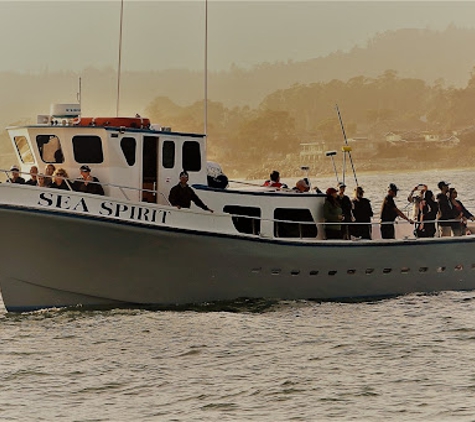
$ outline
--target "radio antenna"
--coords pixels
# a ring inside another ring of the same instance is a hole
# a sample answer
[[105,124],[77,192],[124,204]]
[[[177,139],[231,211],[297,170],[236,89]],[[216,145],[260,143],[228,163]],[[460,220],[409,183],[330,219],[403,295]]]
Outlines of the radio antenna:
[[120,93],[121,71],[122,48],[122,44],[123,22],[123,8],[124,0],[121,0],[120,15],[120,20],[119,41],[118,64],[118,68],[117,89],[116,112],[116,117],[120,116],[119,115]]

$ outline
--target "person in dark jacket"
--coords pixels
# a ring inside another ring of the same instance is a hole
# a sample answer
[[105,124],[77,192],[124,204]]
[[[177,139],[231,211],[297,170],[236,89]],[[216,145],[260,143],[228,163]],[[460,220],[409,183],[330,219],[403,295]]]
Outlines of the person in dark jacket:
[[325,231],[326,239],[342,239],[341,222],[344,218],[339,200],[338,199],[338,194],[337,190],[332,187],[327,189],[326,194],[327,196],[324,205],[324,217],[326,222],[331,223],[325,225]]
[[[339,200],[342,211],[344,217],[344,221],[350,223],[353,221],[352,208],[352,204],[350,199],[345,193],[346,188],[346,184],[341,182],[337,184],[339,189],[337,199]],[[349,240],[349,224],[341,224],[342,239]]]
[[383,202],[381,213],[381,237],[384,239],[395,239],[395,234],[394,221],[398,216],[413,224],[413,220],[409,219],[396,205],[394,199],[397,196],[398,188],[394,183],[391,183],[388,188],[388,193]]
[[199,207],[207,211],[213,212],[214,211],[207,207],[196,194],[192,188],[188,185],[189,175],[185,170],[180,173],[180,181],[178,184],[171,188],[169,195],[169,200],[170,204],[178,208],[191,208],[191,202],[193,202]]
[[439,232],[441,237],[451,236],[451,222],[449,221],[453,219],[453,207],[448,197],[449,185],[451,184],[441,180],[438,184],[438,188],[442,191],[437,195],[436,199],[438,203],[438,220]]
[[73,190],[80,192],[100,195],[104,195],[104,190],[97,177],[90,176],[91,171],[90,167],[86,165],[82,165],[79,170],[80,170],[81,177],[74,181],[73,186]]
[[452,222],[451,225],[453,236],[461,236],[466,234],[467,230],[467,220],[469,219],[474,222],[475,216],[467,210],[460,200],[457,199],[458,194],[455,188],[449,188],[449,199],[452,205],[453,209],[453,219],[458,220]]
[[[366,198],[364,198],[364,192],[363,187],[359,186],[354,189],[354,197],[352,201],[352,212],[356,223],[371,223],[371,218],[373,215],[373,213],[370,201]],[[356,224],[351,226],[350,227],[350,234],[355,237],[363,239],[372,239],[372,228],[371,224]]]
[[30,169],[30,178],[29,180],[25,182],[25,184],[33,186],[36,186],[38,183],[37,179],[38,171],[38,167],[36,166],[32,166]]
[[69,177],[66,171],[62,168],[57,168],[53,174],[53,179],[49,186],[51,188],[65,190],[71,190],[69,183],[65,180]]
[[418,212],[416,218],[416,228],[415,233],[417,237],[434,237],[436,232],[435,220],[437,216],[438,209],[438,205],[434,198],[433,192],[429,190],[425,190],[419,202],[418,207]]
[[18,166],[14,165],[10,168],[10,177],[6,181],[7,183],[24,184],[25,184],[25,180],[24,178],[20,176],[20,170]]

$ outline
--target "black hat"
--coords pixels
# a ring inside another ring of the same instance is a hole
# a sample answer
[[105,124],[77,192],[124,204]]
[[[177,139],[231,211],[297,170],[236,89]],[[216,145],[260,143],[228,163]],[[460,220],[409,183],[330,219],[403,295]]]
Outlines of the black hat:
[[438,188],[441,189],[443,188],[441,187],[447,186],[447,187],[451,184],[449,183],[444,181],[440,181],[438,184]]
[[186,171],[182,171],[179,176],[180,178],[184,176],[188,178],[189,176],[187,172]]
[[398,188],[394,183],[390,183],[388,189],[394,192],[395,193],[397,193],[399,189]]
[[18,166],[16,165],[12,165],[10,169],[10,171],[18,171],[18,172],[20,171]]
[[80,171],[83,172],[91,172],[91,171],[90,167],[86,165],[82,165],[80,168]]
[[342,182],[339,182],[338,185],[339,188],[346,187],[346,184]]

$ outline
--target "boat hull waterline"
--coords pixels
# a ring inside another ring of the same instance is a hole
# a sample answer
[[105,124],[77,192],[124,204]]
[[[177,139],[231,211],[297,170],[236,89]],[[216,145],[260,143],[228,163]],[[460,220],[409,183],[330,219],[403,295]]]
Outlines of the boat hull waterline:
[[[29,209],[1,206],[0,211],[0,229],[7,247],[3,252],[0,273],[2,294],[7,311],[28,311],[42,308],[75,306],[100,307],[177,305],[230,300],[239,298],[304,299],[334,300],[356,298],[386,297],[416,292],[475,289],[475,260],[471,251],[475,237],[469,236],[447,240],[443,239],[369,242],[339,241],[296,242],[246,238],[162,227],[153,227],[64,213],[60,214]],[[29,239],[29,253],[19,253],[15,247],[20,239]]]

